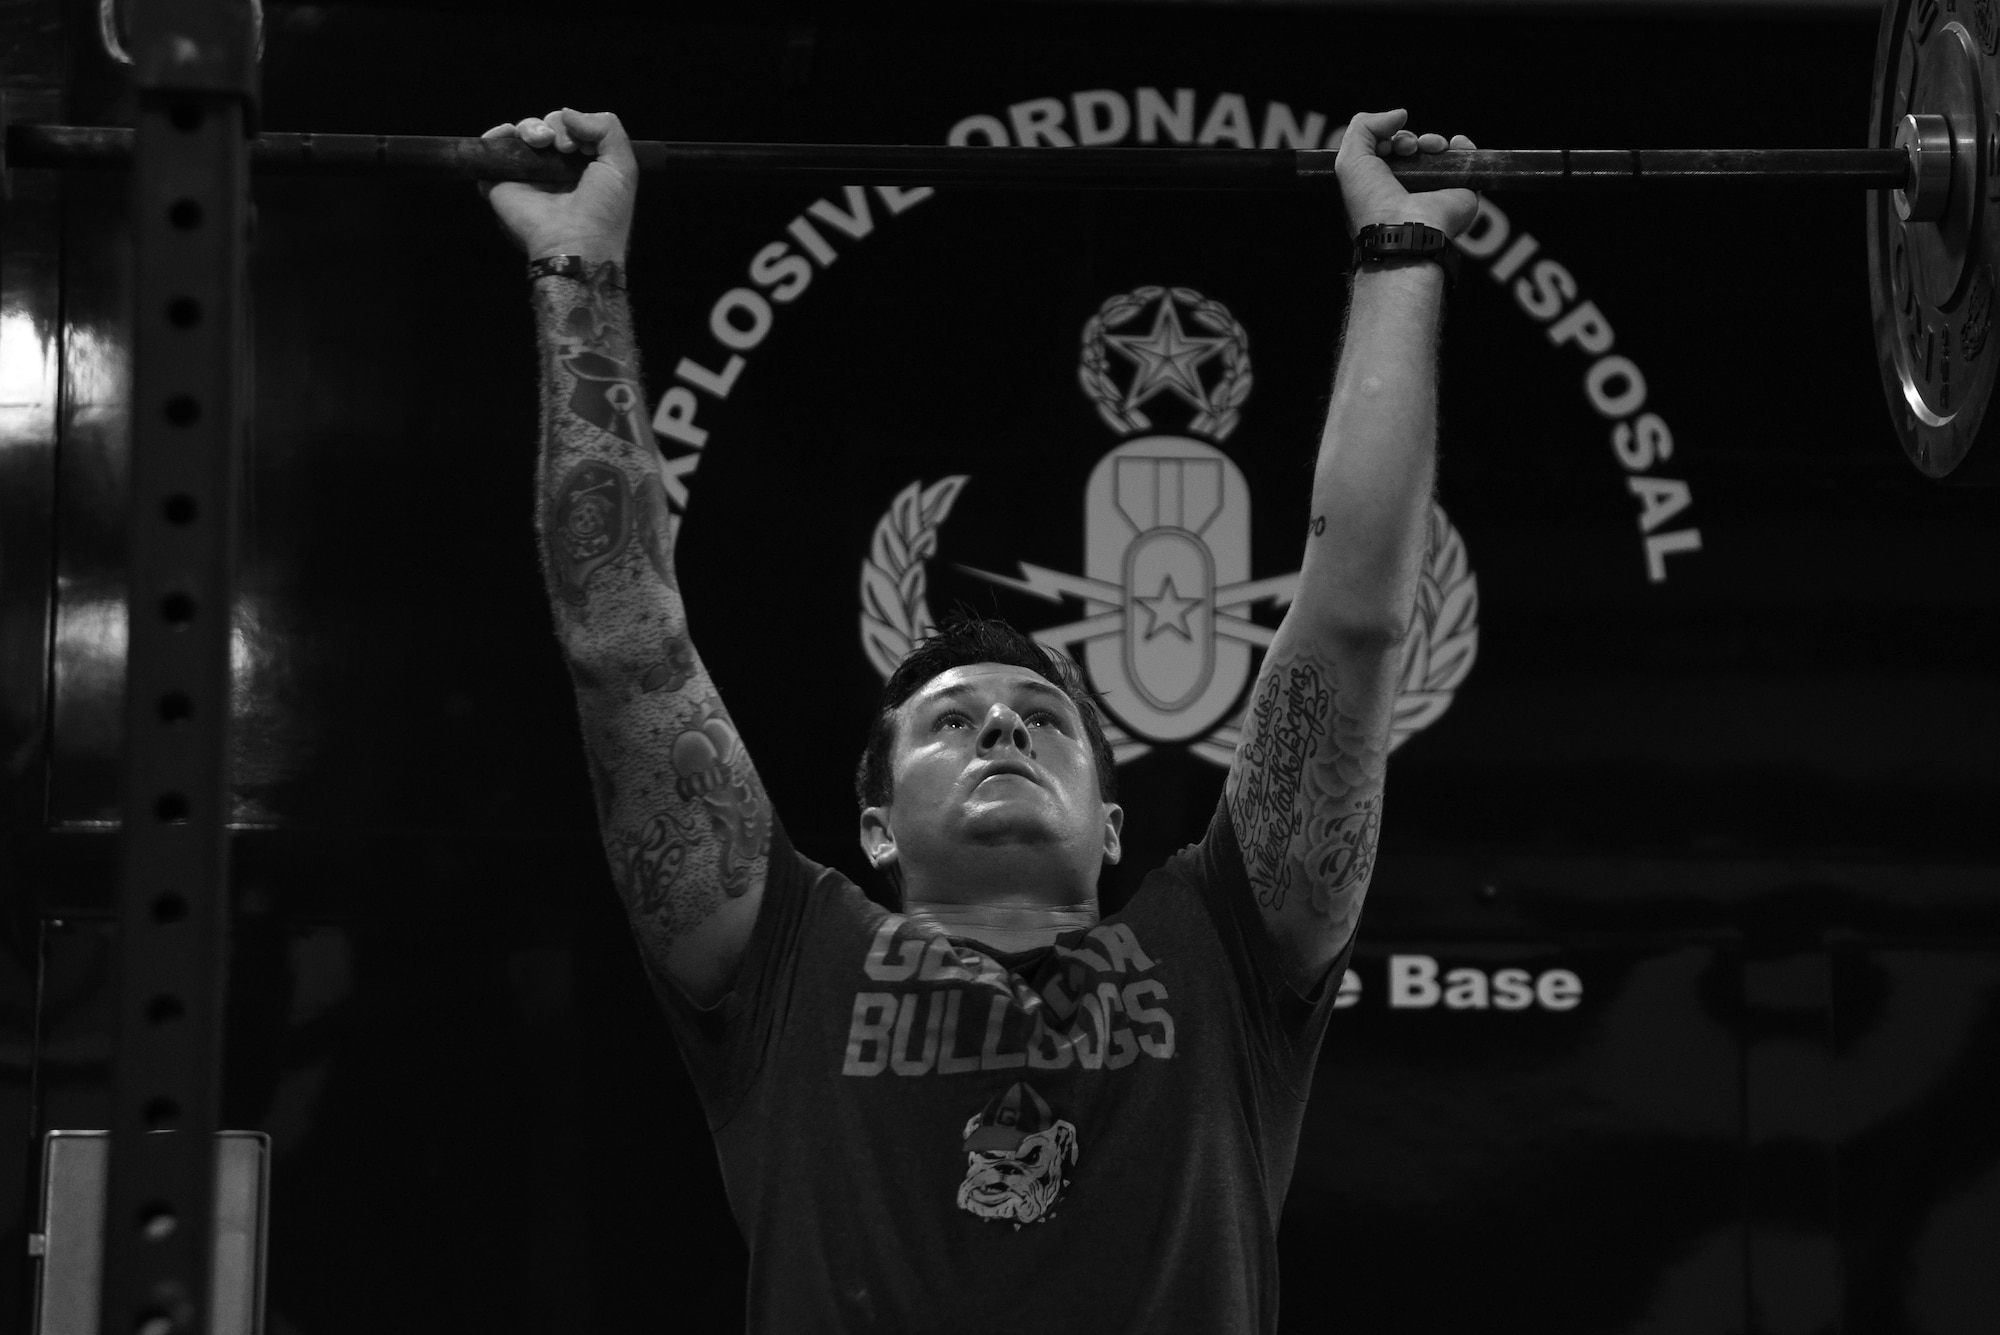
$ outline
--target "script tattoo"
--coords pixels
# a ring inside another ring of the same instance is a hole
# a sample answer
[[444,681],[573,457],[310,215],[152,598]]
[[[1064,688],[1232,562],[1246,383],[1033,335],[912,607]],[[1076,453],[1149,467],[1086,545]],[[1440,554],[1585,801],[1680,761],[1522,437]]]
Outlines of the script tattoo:
[[1307,763],[1325,732],[1332,696],[1314,664],[1304,663],[1269,669],[1260,685],[1242,750],[1237,759],[1238,780],[1231,795],[1233,816],[1249,876],[1262,904],[1281,909],[1291,882],[1290,848],[1305,818],[1296,801]]
[[1326,665],[1308,657],[1267,664],[1259,684],[1242,745],[1230,774],[1228,800],[1248,874],[1260,904],[1278,911],[1301,881],[1309,906],[1320,915],[1333,916],[1345,891],[1368,883],[1378,838],[1386,747],[1360,719],[1340,709],[1339,694]]
[[1334,912],[1336,896],[1354,886],[1367,884],[1372,874],[1379,833],[1382,796],[1380,791],[1345,808],[1322,795],[1321,810],[1308,822],[1309,864],[1311,869],[1310,902],[1315,911],[1325,916]]
[[690,887],[677,885],[677,879],[687,854],[686,842],[676,837],[677,830],[667,814],[656,814],[638,831],[619,831],[612,852],[613,871],[634,913],[659,922],[675,935],[698,924],[706,915],[706,906],[698,902],[703,898]]

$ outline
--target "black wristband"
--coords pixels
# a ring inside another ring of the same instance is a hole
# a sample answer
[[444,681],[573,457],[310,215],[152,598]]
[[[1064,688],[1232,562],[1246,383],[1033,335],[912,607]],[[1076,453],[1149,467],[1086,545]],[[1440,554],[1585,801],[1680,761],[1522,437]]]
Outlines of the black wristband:
[[[587,284],[592,282],[591,265],[580,256],[572,254],[559,254],[531,260],[527,266],[530,283],[549,277],[560,277]],[[599,280],[603,285],[623,288],[622,275],[615,260],[600,261],[599,273],[606,264],[613,267],[613,274]]]
[[1460,258],[1456,248],[1441,230],[1422,223],[1406,222],[1397,224],[1370,224],[1359,229],[1355,236],[1354,262],[1356,266],[1395,260],[1418,259],[1436,261],[1445,272],[1448,287],[1457,282]]

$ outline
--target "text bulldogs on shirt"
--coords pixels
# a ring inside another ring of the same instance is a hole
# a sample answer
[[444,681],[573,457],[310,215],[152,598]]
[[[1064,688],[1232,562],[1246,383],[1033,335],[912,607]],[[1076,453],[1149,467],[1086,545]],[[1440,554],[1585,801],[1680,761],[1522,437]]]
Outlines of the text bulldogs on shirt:
[[1164,981],[1146,975],[1158,968],[1126,923],[1103,923],[1086,934],[1089,945],[1056,945],[1039,990],[974,949],[954,943],[940,930],[892,913],[879,927],[862,968],[871,982],[890,986],[856,992],[842,1073],[852,1076],[951,1074],[1019,1068],[1058,1070],[1077,1064],[1083,1070],[1120,1069],[1143,1057],[1169,1059],[1175,1053],[1175,1026]]

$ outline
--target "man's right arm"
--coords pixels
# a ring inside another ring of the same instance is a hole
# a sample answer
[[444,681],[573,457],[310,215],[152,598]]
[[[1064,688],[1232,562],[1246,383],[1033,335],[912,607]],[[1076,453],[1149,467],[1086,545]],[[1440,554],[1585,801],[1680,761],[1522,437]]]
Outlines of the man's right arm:
[[626,137],[612,116],[564,112],[488,133],[514,132],[538,146],[595,147],[599,154],[574,192],[496,185],[489,198],[531,257],[572,254],[581,262],[533,283],[541,369],[542,447],[537,477],[537,530],[556,631],[572,673],[606,852],[635,932],[648,956],[695,1004],[710,1005],[730,989],[762,897],[773,827],[771,803],[690,637],[673,562],[679,518],[669,510],[658,451],[645,413],[622,264],[636,174]]

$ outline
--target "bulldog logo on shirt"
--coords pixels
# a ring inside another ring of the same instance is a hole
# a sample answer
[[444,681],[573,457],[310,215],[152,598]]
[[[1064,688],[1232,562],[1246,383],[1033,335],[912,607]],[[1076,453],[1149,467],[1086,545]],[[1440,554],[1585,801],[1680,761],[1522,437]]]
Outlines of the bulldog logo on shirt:
[[1076,1128],[1068,1121],[1057,1118],[1047,1101],[1027,1082],[1016,1082],[967,1121],[962,1135],[969,1166],[957,1193],[957,1205],[988,1222],[1007,1221],[1017,1230],[1024,1224],[1047,1222],[1067,1185],[1066,1167],[1078,1159]]

